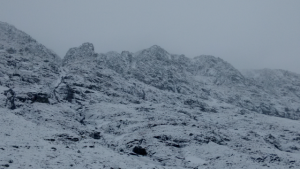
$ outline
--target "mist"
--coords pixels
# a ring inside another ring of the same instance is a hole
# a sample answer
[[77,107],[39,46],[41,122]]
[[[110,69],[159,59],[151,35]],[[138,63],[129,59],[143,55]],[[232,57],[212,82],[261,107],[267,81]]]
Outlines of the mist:
[[88,1],[68,0],[63,1],[55,0],[49,1],[27,0],[12,0],[8,1],[1,1],[0,10],[0,21],[6,22],[29,34],[38,41],[55,52],[63,58],[69,48],[78,46],[85,42],[90,42],[94,44],[96,52],[103,53],[110,51],[120,52],[124,50],[134,52],[147,48],[153,45],[159,45],[170,53],[183,54],[190,58],[204,54],[213,55],[223,59],[239,69],[259,69],[266,68],[287,70],[300,73],[300,1],[293,0],[287,1],[271,0],[257,1],[240,1],[236,0],[224,1],[219,0],[213,1],[199,1],[193,0],[187,1],[171,0],[157,1],[159,0],[147,1],[134,0],[120,1],[112,0],[108,1],[92,0]]

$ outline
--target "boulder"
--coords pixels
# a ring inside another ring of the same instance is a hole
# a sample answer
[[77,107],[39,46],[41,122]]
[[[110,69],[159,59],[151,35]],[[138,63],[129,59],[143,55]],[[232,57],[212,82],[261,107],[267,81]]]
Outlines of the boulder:
[[147,154],[146,149],[139,146],[135,146],[133,149],[133,152],[140,155],[146,156]]

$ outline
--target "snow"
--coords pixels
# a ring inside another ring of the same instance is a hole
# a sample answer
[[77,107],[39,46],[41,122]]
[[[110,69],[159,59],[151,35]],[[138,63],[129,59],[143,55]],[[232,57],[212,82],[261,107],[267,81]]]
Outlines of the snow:
[[[8,57],[0,52],[1,61],[0,72],[0,169],[4,168],[6,164],[11,168],[133,168],[150,169],[216,168],[300,168],[300,126],[299,117],[300,75],[282,70],[259,70],[242,73],[226,62],[213,56],[198,56],[193,59],[187,58],[183,55],[172,55],[159,46],[153,46],[135,53],[125,52],[120,54],[116,52],[96,54],[91,43],[85,43],[69,50],[63,60],[55,59],[52,52],[39,44],[26,34],[7,24],[0,23],[0,45],[4,45],[5,49],[15,48],[17,52]],[[136,154],[133,150],[136,146],[146,150],[147,155]],[[20,49],[26,48],[29,43],[32,47],[28,53],[19,53]],[[17,63],[25,67],[19,70],[13,66]],[[14,92],[3,93],[10,89]]]
[[202,159],[195,156],[187,156],[185,159],[185,160],[194,164],[201,165],[202,165],[206,163],[206,161]]
[[0,87],[0,92],[1,94],[5,91],[10,89],[9,88],[1,86]]

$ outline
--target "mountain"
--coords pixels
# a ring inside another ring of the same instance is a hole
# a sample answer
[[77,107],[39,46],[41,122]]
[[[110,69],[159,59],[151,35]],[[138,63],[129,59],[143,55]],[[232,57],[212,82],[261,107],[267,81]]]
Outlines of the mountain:
[[[300,109],[299,110],[300,86],[300,75],[298,74],[283,70],[261,69],[263,70],[246,70],[242,71],[244,75],[248,80],[252,84],[258,88],[261,89],[260,93],[264,93],[269,99],[271,103],[269,107],[273,107],[273,111],[278,115],[282,117],[286,117],[294,119],[299,119],[299,115]],[[270,113],[270,108],[262,109],[262,113]]]
[[50,97],[51,91],[51,84],[58,78],[60,73],[61,59],[53,52],[42,45],[25,33],[6,23],[0,22],[0,58],[1,56],[0,65],[0,85],[10,90],[6,91],[4,95],[10,95],[10,101],[5,104],[12,109],[19,107],[24,103],[29,102],[49,102],[48,97]]
[[239,71],[230,64],[220,58],[203,54],[192,59],[182,55],[171,54],[158,45],[136,52],[125,51],[121,52],[96,53],[93,44],[87,42],[78,47],[71,48],[62,59],[25,33],[6,23],[0,22],[0,152],[0,168],[141,168],[273,168],[300,168],[300,127],[299,123],[300,105],[300,75],[289,71],[264,69]]

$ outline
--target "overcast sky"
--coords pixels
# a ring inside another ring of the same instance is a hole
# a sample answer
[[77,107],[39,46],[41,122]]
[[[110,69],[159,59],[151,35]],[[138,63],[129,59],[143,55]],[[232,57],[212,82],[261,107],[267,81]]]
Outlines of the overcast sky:
[[250,69],[275,68],[288,70],[300,73],[300,0],[250,0],[246,1],[236,0],[151,0],[79,0],[53,0],[49,1],[33,0],[0,0],[0,21],[8,22],[30,35],[44,45],[56,52],[59,56],[63,57],[69,48],[78,46],[85,42],[90,42],[94,44],[96,52],[105,53],[112,50],[119,52],[126,50],[134,52],[144,49],[156,44],[167,50],[169,53],[184,54],[188,57],[192,57],[203,54],[213,55],[223,59],[239,69]]

